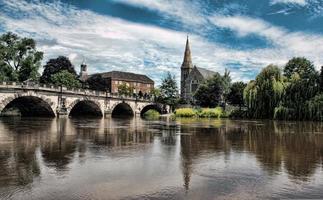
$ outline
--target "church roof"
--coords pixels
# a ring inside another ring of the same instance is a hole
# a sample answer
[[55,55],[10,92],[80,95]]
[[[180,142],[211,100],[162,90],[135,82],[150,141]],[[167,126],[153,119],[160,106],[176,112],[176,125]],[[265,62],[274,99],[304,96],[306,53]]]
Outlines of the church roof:
[[186,45],[185,49],[183,62],[181,67],[184,68],[192,68],[193,66],[192,62],[191,53],[189,42],[189,38],[187,37]]
[[93,75],[102,75],[103,78],[110,78],[119,80],[130,81],[136,82],[147,83],[154,84],[154,81],[147,76],[145,75],[132,73],[128,72],[116,71],[109,71],[111,72],[98,73]]
[[205,79],[209,78],[215,75],[217,72],[212,71],[204,68],[196,67],[195,65],[195,67],[200,73],[203,77]]

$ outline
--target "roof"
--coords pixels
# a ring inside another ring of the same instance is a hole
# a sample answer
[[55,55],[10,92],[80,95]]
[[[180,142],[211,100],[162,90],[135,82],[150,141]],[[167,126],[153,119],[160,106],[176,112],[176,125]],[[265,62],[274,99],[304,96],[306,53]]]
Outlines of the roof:
[[215,75],[217,72],[212,71],[204,68],[196,67],[195,65],[195,67],[200,73],[203,77],[205,79],[206,79]]
[[109,71],[111,72],[107,72],[94,74],[92,75],[102,75],[103,78],[108,78],[121,80],[128,81],[139,82],[143,83],[147,83],[154,84],[154,81],[147,76],[145,75],[133,73],[128,72],[114,71]]

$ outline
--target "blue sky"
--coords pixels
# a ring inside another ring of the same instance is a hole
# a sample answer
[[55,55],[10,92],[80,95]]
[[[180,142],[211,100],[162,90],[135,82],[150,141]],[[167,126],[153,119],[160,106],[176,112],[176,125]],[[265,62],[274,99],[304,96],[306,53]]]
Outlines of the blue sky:
[[276,64],[282,66],[291,58],[295,56],[304,56],[311,60],[318,69],[323,63],[323,0],[90,0],[51,1],[29,0],[0,0],[0,32],[13,31],[23,36],[32,37],[37,41],[39,49],[45,52],[44,62],[60,55],[68,56],[78,70],[79,66],[84,58],[89,66],[90,73],[114,70],[121,70],[146,74],[159,83],[162,76],[168,71],[176,75],[178,80],[180,76],[180,67],[183,57],[186,35],[190,36],[193,61],[194,65],[223,73],[226,67],[230,70],[234,81],[247,81],[254,78],[259,71],[268,64]]

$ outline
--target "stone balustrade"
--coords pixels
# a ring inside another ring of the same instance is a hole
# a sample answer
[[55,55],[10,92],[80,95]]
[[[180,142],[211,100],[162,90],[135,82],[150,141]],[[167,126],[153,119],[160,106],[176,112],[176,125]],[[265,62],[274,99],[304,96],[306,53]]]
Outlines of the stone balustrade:
[[18,89],[27,90],[44,91],[57,93],[61,93],[65,95],[69,94],[76,95],[88,96],[101,97],[109,98],[124,99],[130,100],[149,101],[147,102],[154,100],[150,97],[144,98],[142,98],[131,96],[122,95],[113,93],[109,93],[102,91],[93,90],[81,88],[70,88],[51,85],[43,84],[28,83],[14,82],[0,82],[0,89]]

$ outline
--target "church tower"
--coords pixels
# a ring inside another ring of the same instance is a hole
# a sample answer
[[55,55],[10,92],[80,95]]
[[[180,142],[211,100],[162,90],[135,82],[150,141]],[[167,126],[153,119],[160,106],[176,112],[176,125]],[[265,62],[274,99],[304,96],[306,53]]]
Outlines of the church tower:
[[80,77],[81,81],[85,81],[88,77],[87,68],[87,66],[84,61],[83,62],[80,67]]
[[184,58],[181,68],[181,98],[185,99],[186,97],[186,85],[185,87],[186,80],[193,67],[191,55],[191,52],[189,42],[189,38],[187,37],[186,45],[185,49]]

